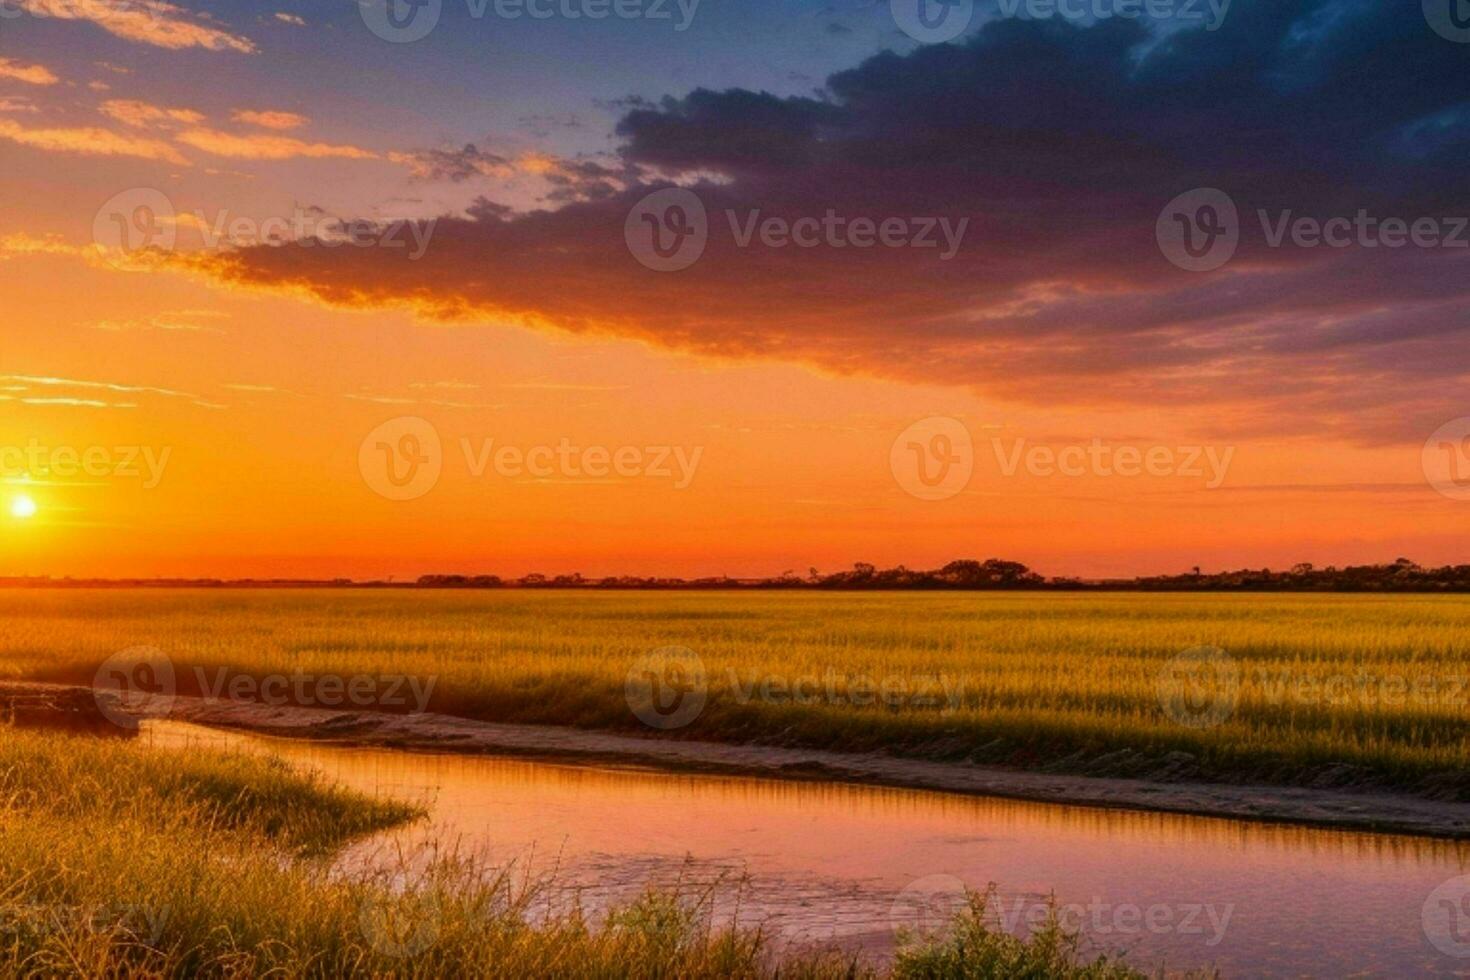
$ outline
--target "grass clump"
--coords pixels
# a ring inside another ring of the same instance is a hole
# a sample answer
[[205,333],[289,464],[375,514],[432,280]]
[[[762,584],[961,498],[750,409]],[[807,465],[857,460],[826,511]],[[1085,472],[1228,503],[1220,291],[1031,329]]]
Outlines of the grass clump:
[[273,847],[305,855],[328,853],[351,838],[400,824],[421,814],[417,808],[393,801],[370,799],[294,771],[286,762],[272,757],[214,752],[158,752],[136,742],[94,739],[9,729],[0,740],[0,810],[35,820],[97,819],[123,825],[186,817],[188,825],[240,832],[266,841]]
[[909,936],[901,946],[892,971],[892,980],[1147,980],[1147,975],[1105,955],[1089,960],[1080,954],[1081,936],[1064,928],[1054,902],[1045,921],[1025,937],[1015,936],[1001,928],[990,908],[997,894],[993,885],[987,892],[968,894],[966,906],[938,936]]

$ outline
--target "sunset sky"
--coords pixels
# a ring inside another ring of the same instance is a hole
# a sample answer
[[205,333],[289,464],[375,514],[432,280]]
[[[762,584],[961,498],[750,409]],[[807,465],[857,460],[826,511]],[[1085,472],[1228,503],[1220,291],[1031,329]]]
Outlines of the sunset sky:
[[[382,1],[4,0],[0,5],[0,575],[410,577],[429,572],[765,575],[870,562],[928,568],[958,557],[1018,559],[1047,574],[1106,575],[1393,560],[1462,564],[1469,538],[1470,406],[1470,34],[1403,0],[1234,0],[1215,24],[1177,17],[1033,17],[1025,1],[978,4],[955,37],[927,44],[901,29],[903,0],[620,0],[644,16],[581,17],[600,0],[530,0],[553,17],[508,16],[521,5],[435,0],[386,20]],[[683,220],[643,202],[660,190],[703,207],[702,252],[687,267],[661,271],[637,237]],[[1196,271],[1167,235],[1182,214],[1233,222],[1234,254]],[[386,491],[375,459],[429,452],[433,486]],[[1336,247],[1284,229],[1297,219],[1356,219]],[[767,218],[825,226],[808,247],[753,231]],[[427,10],[439,18],[417,41],[378,36]],[[937,489],[909,468],[941,454],[956,475]],[[894,242],[863,241],[861,223],[894,228]],[[506,445],[537,466],[487,463]],[[1394,246],[1387,218],[1420,231]],[[1129,453],[1155,463],[1127,476]]]

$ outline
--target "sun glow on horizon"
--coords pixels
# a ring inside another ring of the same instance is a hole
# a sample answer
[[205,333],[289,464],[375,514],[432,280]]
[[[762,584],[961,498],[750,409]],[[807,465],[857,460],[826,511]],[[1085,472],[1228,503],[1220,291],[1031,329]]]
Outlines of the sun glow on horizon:
[[12,517],[18,520],[28,520],[36,515],[38,508],[33,498],[24,494],[20,494],[11,499],[9,510]]

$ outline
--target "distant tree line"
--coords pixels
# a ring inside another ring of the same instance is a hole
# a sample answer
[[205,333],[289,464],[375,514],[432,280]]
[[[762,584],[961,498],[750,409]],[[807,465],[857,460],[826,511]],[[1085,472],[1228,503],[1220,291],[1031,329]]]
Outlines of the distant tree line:
[[901,565],[885,569],[860,561],[847,570],[824,574],[812,567],[805,576],[790,570],[776,577],[740,579],[723,576],[694,578],[620,576],[595,578],[574,573],[552,576],[537,573],[509,579],[493,575],[425,575],[412,582],[333,580],[179,579],[82,579],[39,577],[0,578],[0,587],[389,588],[468,589],[803,590],[1055,590],[1376,592],[1470,592],[1470,564],[1425,568],[1404,557],[1387,564],[1319,568],[1304,562],[1281,572],[1265,568],[1203,574],[1198,567],[1185,574],[1118,579],[1090,579],[1042,576],[1019,562],[992,558],[987,560],[961,559],[932,570],[912,570]]
[[991,558],[985,560],[961,559],[934,570],[911,570],[902,565],[884,569],[860,561],[848,570],[824,574],[813,568],[803,577],[791,571],[772,578],[740,579],[720,576],[694,579],[628,576],[589,578],[576,574],[549,577],[538,573],[511,580],[492,576],[427,575],[416,580],[419,587],[433,588],[781,589],[802,590],[1074,590],[1406,592],[1470,592],[1470,564],[1427,569],[1403,557],[1389,564],[1317,568],[1306,562],[1282,571],[1248,569],[1208,574],[1197,568],[1186,574],[1119,579],[1087,580],[1062,577],[1044,577],[1019,562]]

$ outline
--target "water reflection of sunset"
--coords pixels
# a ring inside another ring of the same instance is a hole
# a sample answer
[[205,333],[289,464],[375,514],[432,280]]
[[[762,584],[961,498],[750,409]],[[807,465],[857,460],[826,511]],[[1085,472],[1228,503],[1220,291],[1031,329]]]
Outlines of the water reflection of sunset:
[[[1135,936],[1139,963],[1165,959],[1175,967],[1240,961],[1285,972],[1337,972],[1331,964],[1374,962],[1390,973],[1425,961],[1417,943],[1419,906],[1432,887],[1470,867],[1470,843],[1183,816],[1063,806],[855,785],[682,774],[487,757],[398,753],[227,735],[167,722],[150,728],[150,738],[162,745],[221,744],[249,752],[270,751],[363,791],[424,802],[432,812],[429,823],[351,849],[346,861],[393,863],[400,851],[438,838],[498,865],[517,861],[524,872],[554,873],[556,882],[592,901],[624,899],[646,885],[722,886],[737,894],[744,921],[770,916],[778,934],[798,944],[825,936],[878,952],[892,945],[888,911],[913,883],[938,876],[979,890],[994,881],[1007,901],[1037,901],[1054,892],[1061,902],[1087,902],[1122,896],[1134,903],[1174,907],[1210,903],[1233,906],[1233,925],[1217,947],[1192,936]],[[1325,952],[1310,938],[1330,925],[1341,940]],[[1343,889],[1353,889],[1354,902],[1343,905]]]

